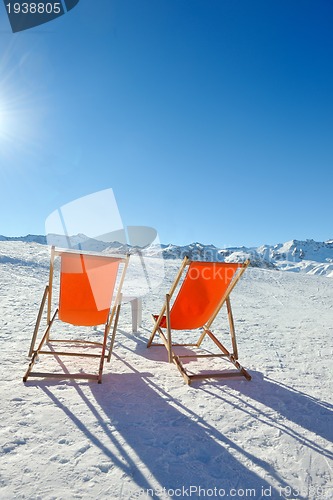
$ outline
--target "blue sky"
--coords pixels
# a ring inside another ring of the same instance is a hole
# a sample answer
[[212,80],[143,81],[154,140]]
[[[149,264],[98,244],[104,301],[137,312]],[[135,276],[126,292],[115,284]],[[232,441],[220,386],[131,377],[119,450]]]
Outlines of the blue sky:
[[44,221],[53,210],[77,198],[109,187],[113,188],[124,224],[152,226],[157,229],[163,243],[186,244],[195,241],[220,246],[273,244],[294,238],[322,240],[333,238],[332,215],[333,141],[333,3],[328,0],[110,0],[81,0],[75,8],[62,17],[36,28],[12,34],[4,6],[0,3],[0,235],[44,234]]

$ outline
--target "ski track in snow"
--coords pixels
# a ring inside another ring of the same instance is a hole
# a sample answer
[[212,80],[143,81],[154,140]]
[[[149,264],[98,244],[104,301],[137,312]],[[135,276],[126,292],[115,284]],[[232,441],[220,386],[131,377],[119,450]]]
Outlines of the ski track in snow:
[[[112,360],[104,367],[103,383],[48,379],[31,379],[23,385],[22,377],[28,363],[27,353],[40,302],[48,277],[49,250],[38,243],[0,242],[0,332],[1,354],[0,499],[51,499],[150,498],[141,491],[150,489],[156,493],[155,498],[171,498],[174,490],[191,488],[191,498],[203,498],[203,490],[224,489],[226,498],[287,498],[308,499],[333,498],[332,479],[332,381],[333,281],[328,277],[249,268],[231,296],[241,364],[251,372],[252,382],[241,378],[196,382],[187,387],[175,366],[168,364],[165,349],[157,347],[145,348],[151,329],[150,313],[159,311],[165,294],[179,267],[179,260],[166,260],[166,278],[161,286],[143,299],[143,323],[138,332],[132,333],[130,305],[123,304]],[[65,366],[84,366],[88,371],[91,360],[66,360]],[[223,309],[214,324],[216,331],[227,326]],[[222,334],[227,345],[229,336]]]

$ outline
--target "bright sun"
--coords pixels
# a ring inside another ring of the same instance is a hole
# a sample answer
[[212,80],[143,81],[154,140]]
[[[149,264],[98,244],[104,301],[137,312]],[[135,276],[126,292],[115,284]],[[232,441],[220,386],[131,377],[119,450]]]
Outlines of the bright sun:
[[0,169],[2,173],[6,170],[12,170],[14,167],[20,154],[26,149],[27,143],[29,140],[29,130],[25,124],[25,114],[22,110],[19,102],[8,92],[0,92]]
[[9,164],[14,158],[15,154],[24,154],[29,148],[33,147],[36,141],[35,134],[35,117],[37,113],[32,104],[27,93],[21,94],[14,89],[2,88],[0,84],[0,158],[2,164]]
[[34,79],[28,71],[32,71],[34,60],[28,53],[17,62],[10,49],[0,61],[0,172],[2,176],[5,171],[12,172],[17,169],[26,169],[29,162],[34,166],[39,159],[41,152],[45,147],[45,143],[49,137],[48,129],[45,125],[45,116],[49,113],[48,88],[36,87],[38,80]]

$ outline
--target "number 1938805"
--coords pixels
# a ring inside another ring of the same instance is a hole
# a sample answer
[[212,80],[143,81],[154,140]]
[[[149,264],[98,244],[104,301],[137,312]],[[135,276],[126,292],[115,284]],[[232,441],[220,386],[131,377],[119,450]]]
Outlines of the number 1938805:
[[39,2],[25,2],[21,3],[17,2],[7,2],[6,6],[8,14],[60,14],[62,11],[62,4],[59,2],[45,2],[47,3]]

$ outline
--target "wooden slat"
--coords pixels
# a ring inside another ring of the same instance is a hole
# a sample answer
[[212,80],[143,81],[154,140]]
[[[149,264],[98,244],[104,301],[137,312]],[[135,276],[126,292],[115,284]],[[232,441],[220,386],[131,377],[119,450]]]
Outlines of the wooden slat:
[[219,379],[224,378],[240,377],[242,374],[238,371],[231,371],[229,372],[225,371],[227,372],[206,373],[202,374],[198,374],[188,375],[191,381],[194,380],[201,380],[213,378]]
[[106,258],[110,258],[119,260],[119,262],[126,262],[129,256],[129,254],[125,255],[126,254],[103,254],[96,252],[96,253],[83,250],[68,249],[60,250],[54,248],[53,246],[54,250],[54,256],[61,256],[64,254],[78,254],[84,256],[88,256],[92,255],[95,258],[99,258],[103,259]]
[[64,379],[83,379],[96,380],[98,379],[98,375],[90,374],[81,374],[83,373],[69,374],[66,373],[62,374],[46,372],[30,372],[29,377],[49,378]]
[[[101,354],[83,353],[72,352],[66,351],[38,351],[38,355],[42,354],[46,355],[63,356],[85,357],[97,358],[101,358]],[[105,355],[106,359],[107,355]]]
[[90,341],[86,340],[72,339],[65,340],[67,339],[54,339],[52,338],[49,342],[50,344],[55,343],[62,343],[73,344],[71,343],[79,344],[83,344],[94,345],[98,347],[102,347],[103,343],[101,342]]
[[202,354],[184,355],[176,355],[180,358],[202,358],[219,357],[225,357],[228,355],[224,354],[215,354],[211,353],[213,354]]
[[[197,347],[197,344],[195,343],[183,343],[185,344],[179,343],[172,343],[172,346],[179,347]],[[164,344],[158,343],[152,343],[151,346],[160,346],[164,347]]]

